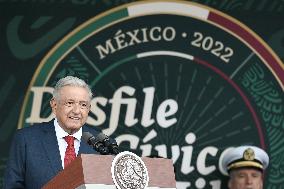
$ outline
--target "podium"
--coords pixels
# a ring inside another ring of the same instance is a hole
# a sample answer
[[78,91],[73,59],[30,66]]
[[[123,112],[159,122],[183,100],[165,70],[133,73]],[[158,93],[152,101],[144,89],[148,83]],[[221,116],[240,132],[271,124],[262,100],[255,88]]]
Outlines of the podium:
[[[64,189],[116,189],[116,188],[112,179],[111,169],[112,163],[114,156],[110,155],[82,154],[76,158],[70,165],[60,172],[50,181],[45,185],[44,185],[43,189],[53,189],[57,188]],[[149,181],[147,189],[176,189],[176,184],[174,170],[172,160],[168,159],[161,158],[157,158],[141,157],[148,170]]]

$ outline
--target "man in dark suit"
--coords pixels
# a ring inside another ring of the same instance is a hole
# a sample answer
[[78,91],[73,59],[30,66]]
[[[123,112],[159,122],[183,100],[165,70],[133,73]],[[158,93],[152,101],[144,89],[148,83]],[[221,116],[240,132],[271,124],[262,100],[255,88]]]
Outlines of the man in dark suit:
[[[81,140],[82,134],[84,132],[89,132],[96,136],[99,132],[93,127],[85,125],[90,109],[90,104],[92,96],[91,88],[82,80],[78,78],[70,76],[68,76],[59,80],[54,88],[53,97],[50,103],[52,111],[55,115],[55,119],[51,120],[50,122],[37,124],[29,127],[18,130],[16,133],[11,146],[10,154],[4,178],[4,189],[15,188],[21,188],[36,189],[40,188],[55,176],[60,171],[64,169],[78,154],[85,153],[97,153],[87,144]],[[65,138],[72,138],[71,145]]]

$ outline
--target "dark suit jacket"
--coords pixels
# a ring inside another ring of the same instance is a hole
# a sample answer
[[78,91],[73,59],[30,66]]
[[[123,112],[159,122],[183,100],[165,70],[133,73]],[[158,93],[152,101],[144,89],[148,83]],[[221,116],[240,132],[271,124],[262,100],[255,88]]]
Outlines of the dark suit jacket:
[[[46,123],[37,124],[33,126],[24,128],[17,131],[11,145],[10,156],[8,161],[6,170],[4,178],[4,189],[20,188],[33,189],[39,189],[56,175],[60,171],[63,169],[62,166],[59,149],[53,122],[54,120]],[[81,142],[78,154],[90,154],[97,153],[93,148],[83,141],[81,139]],[[96,136],[99,131],[92,127],[86,125],[82,127],[83,132],[89,132]]]

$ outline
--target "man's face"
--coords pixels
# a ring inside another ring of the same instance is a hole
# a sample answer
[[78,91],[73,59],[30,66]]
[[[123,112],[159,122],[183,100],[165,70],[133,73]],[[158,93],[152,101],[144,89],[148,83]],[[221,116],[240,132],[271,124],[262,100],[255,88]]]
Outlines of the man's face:
[[85,123],[87,119],[90,108],[90,100],[88,92],[85,88],[79,87],[70,86],[66,86],[62,88],[59,90],[60,95],[59,99],[52,99],[50,103],[52,108],[52,110],[56,117],[60,126],[67,132],[70,134],[72,134],[78,131]]
[[230,174],[230,179],[228,185],[229,189],[262,189],[263,187],[263,183],[262,174],[263,173],[258,170],[246,168],[242,169],[236,170],[233,170]]

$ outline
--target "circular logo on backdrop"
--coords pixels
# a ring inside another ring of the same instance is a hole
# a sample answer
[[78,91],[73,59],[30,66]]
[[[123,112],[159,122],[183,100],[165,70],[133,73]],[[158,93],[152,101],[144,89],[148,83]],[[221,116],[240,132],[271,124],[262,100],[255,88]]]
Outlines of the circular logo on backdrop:
[[220,171],[219,165],[220,157],[229,148],[243,144],[253,144],[263,148],[269,152],[272,166],[267,170],[265,183],[268,188],[284,182],[280,166],[274,166],[282,163],[281,158],[282,149],[271,147],[284,141],[284,134],[278,131],[284,124],[283,86],[284,76],[283,65],[279,59],[261,39],[245,26],[227,15],[207,7],[188,2],[154,1],[143,1],[124,5],[108,11],[85,22],[60,41],[42,60],[30,84],[30,89],[26,95],[18,127],[25,127],[31,124],[50,120],[53,116],[48,103],[54,86],[57,80],[67,75],[78,76],[89,83],[95,95],[91,103],[91,111],[86,124],[101,128],[105,134],[115,137],[121,149],[130,150],[141,156],[159,156],[173,159],[178,189],[187,188],[208,188],[221,189],[227,186],[226,179]]
[[140,157],[133,153],[131,152],[125,151],[120,153],[113,159],[111,168],[112,178],[114,182],[116,187],[119,189],[145,189],[148,185],[149,180],[147,168],[146,166]]

